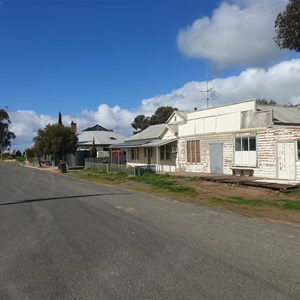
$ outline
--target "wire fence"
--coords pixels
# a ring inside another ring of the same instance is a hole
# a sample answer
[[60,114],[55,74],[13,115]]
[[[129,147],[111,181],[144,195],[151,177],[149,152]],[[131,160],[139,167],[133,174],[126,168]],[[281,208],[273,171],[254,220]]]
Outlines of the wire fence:
[[88,158],[86,159],[85,160],[85,168],[90,168],[99,169],[108,172],[117,172],[115,173],[121,172],[125,172],[129,174],[130,175],[134,175],[134,168],[129,166],[127,166],[124,164],[119,164],[107,163],[102,161],[97,158]]

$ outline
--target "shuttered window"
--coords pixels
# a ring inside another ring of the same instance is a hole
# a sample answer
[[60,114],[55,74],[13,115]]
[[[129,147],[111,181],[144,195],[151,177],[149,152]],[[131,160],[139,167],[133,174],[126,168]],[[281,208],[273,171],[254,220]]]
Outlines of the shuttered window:
[[187,162],[193,163],[197,163],[201,161],[200,150],[200,140],[193,140],[191,141],[187,141],[187,147],[186,145],[187,155]]

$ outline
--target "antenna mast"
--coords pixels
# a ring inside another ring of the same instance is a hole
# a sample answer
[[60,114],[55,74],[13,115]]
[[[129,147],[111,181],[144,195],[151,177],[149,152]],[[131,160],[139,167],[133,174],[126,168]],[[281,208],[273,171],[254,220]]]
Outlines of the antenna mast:
[[206,90],[202,91],[202,90],[199,92],[206,93],[206,99],[207,109],[209,106],[209,93],[210,93],[214,91],[214,87],[208,88],[208,75],[207,62],[207,58],[206,61]]

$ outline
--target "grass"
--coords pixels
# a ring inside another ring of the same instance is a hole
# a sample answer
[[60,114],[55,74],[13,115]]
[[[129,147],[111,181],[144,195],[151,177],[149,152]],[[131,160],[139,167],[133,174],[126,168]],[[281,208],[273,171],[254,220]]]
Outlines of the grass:
[[157,189],[159,189],[167,191],[173,193],[180,194],[193,197],[197,194],[195,189],[190,187],[179,185],[175,178],[174,177],[169,175],[170,174],[159,175],[151,173],[146,173],[142,176],[138,177],[132,177],[131,180],[133,180],[137,182],[141,182],[149,185]]
[[77,176],[79,177],[88,179],[93,181],[106,182],[121,182],[125,181],[128,177],[128,174],[124,172],[114,173],[107,173],[106,171],[99,169],[94,169],[90,168],[88,169],[80,170],[76,171]]
[[281,208],[295,210],[300,210],[300,201],[293,201],[284,199],[275,201],[273,200],[250,199],[248,199],[241,197],[233,197],[219,198],[216,197],[212,198],[212,201],[220,203],[231,204],[241,205],[245,205],[254,207],[261,206],[272,206],[277,208]]
[[195,189],[187,186],[183,186],[177,183],[176,178],[167,174],[162,175],[158,175],[153,173],[146,173],[141,176],[136,176],[130,177],[127,173],[123,172],[113,173],[108,173],[104,170],[98,169],[91,169],[86,169],[75,172],[78,177],[87,179],[93,181],[108,183],[129,181],[129,180],[149,185],[157,190],[161,190],[166,191],[173,194],[177,194],[184,195],[190,197],[195,197],[197,193]]
[[[146,173],[141,176],[130,176],[124,172],[112,173],[114,172],[108,173],[104,170],[90,168],[92,169],[87,169],[75,171],[75,176],[96,182],[109,183],[107,184],[127,183],[131,181],[147,185],[152,189],[148,189],[142,186],[140,190],[147,192],[160,192],[180,196],[182,200],[189,198],[197,202],[197,193],[196,189],[187,185],[178,183],[178,177],[167,174]],[[206,201],[227,207],[228,205],[241,206],[246,206],[254,208],[254,207],[267,206],[279,209],[286,209],[300,211],[300,200],[296,197],[297,200],[280,199],[276,200],[268,199],[248,199],[242,196],[220,197],[213,197],[207,196]],[[191,181],[196,181],[198,178],[191,178]],[[300,191],[294,191],[297,196]]]

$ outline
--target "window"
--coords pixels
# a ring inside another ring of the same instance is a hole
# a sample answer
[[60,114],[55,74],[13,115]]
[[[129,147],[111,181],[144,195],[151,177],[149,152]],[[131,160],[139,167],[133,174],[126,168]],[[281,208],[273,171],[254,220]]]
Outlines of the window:
[[134,160],[134,159],[138,160],[139,158],[139,148],[131,148],[131,159]]
[[201,161],[200,154],[200,140],[194,140],[192,141],[187,141],[187,145],[186,149],[187,151],[187,162],[196,163],[200,162]]
[[239,137],[235,138],[235,151],[256,151],[256,137],[250,136],[252,137]]
[[153,148],[144,148],[144,156],[147,157],[148,157],[148,152],[151,158],[152,156],[153,158]]
[[160,159],[163,160],[170,160],[171,158],[171,148],[172,147],[168,146],[164,145],[166,146],[161,146],[160,149]]
[[235,160],[235,165],[238,166],[256,166],[256,152],[257,148],[256,143],[256,136],[244,136],[242,137],[236,137],[235,140],[235,152],[234,156]]
[[256,151],[256,137],[249,137],[249,150],[252,151]]
[[235,141],[235,151],[241,151],[241,139],[240,138],[236,138]]
[[300,141],[297,141],[297,159],[300,160]]

